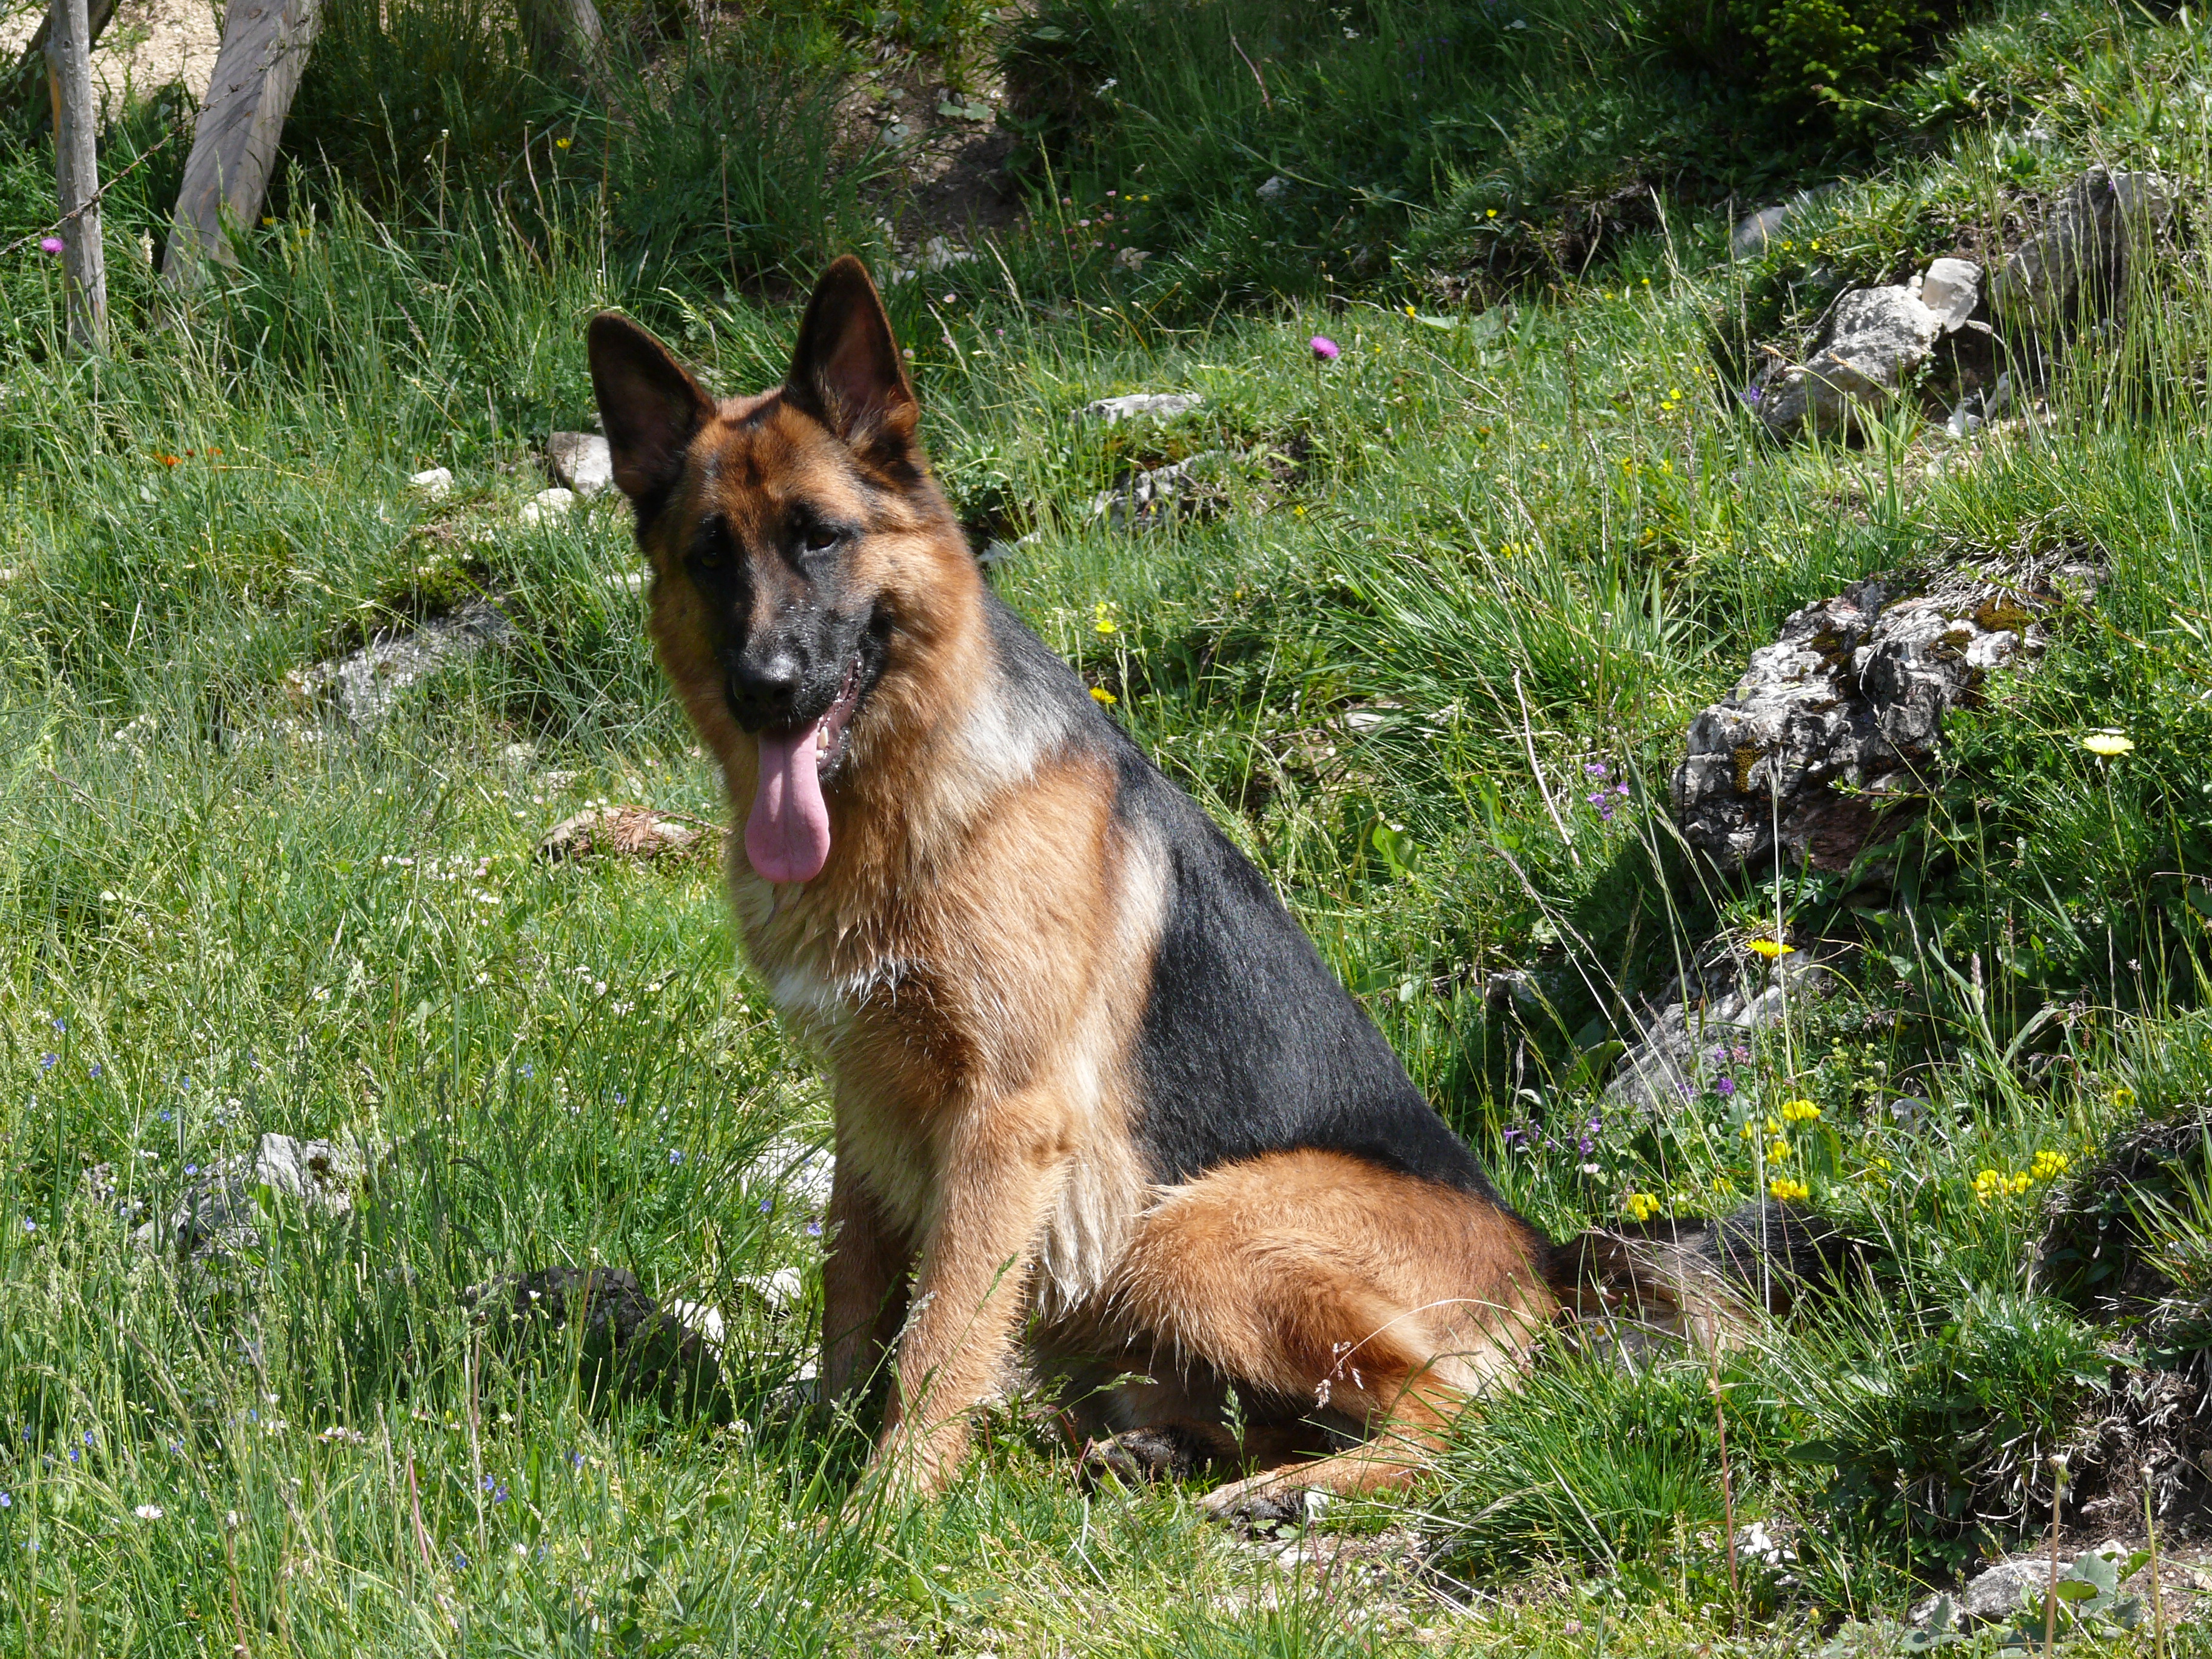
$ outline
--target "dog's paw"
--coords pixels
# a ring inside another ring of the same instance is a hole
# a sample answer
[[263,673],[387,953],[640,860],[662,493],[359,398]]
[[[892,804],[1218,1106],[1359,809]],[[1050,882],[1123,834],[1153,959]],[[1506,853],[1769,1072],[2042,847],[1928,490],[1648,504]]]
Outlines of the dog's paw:
[[1257,1475],[1222,1485],[1197,1500],[1200,1510],[1212,1519],[1249,1534],[1286,1524],[1295,1526],[1304,1522],[1307,1515],[1307,1489],[1293,1477],[1278,1474]]

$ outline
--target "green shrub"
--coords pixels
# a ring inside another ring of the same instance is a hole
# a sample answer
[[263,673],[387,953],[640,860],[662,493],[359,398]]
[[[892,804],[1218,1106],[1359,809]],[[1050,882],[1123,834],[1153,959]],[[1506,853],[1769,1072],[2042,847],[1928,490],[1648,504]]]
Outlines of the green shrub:
[[1954,21],[1964,9],[1960,0],[1658,0],[1650,15],[1662,40],[1679,55],[1721,80],[1747,88],[1774,116],[1786,125],[1861,125],[1869,106],[1878,103],[1899,69],[1939,28]]

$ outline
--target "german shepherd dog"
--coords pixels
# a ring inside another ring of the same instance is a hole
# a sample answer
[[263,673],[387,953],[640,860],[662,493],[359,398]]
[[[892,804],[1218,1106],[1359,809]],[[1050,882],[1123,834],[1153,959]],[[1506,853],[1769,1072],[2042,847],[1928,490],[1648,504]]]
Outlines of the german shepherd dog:
[[589,365],[615,472],[653,569],[649,625],[660,662],[723,773],[735,818],[726,875],[747,951],[786,1019],[825,1058],[834,1089],[836,1166],[825,1279],[823,1389],[835,1400],[860,1390],[895,1345],[895,1382],[875,1459],[918,1495],[944,1489],[1018,1334],[1044,1372],[1064,1378],[1091,1468],[1147,1474],[1219,1465],[1255,1471],[1203,1500],[1220,1516],[1291,1518],[1307,1491],[1353,1494],[1403,1485],[1433,1455],[1468,1395],[1506,1385],[1580,1269],[1505,1205],[1255,868],[1127,738],[1078,677],[988,586],[924,456],[917,404],[883,305],[861,264],[843,257],[819,280],[781,386],[718,403],[648,333],[609,313],[588,326]]

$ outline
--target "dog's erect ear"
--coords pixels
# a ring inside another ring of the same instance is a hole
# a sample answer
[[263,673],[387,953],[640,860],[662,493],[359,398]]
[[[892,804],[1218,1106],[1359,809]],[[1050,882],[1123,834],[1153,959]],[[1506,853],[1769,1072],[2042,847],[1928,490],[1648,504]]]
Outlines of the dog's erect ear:
[[615,483],[637,506],[641,520],[654,516],[681,475],[685,453],[693,437],[716,412],[714,401],[657,340],[629,319],[604,312],[592,319],[587,331],[588,356],[597,404],[610,447]]
[[919,407],[906,374],[884,307],[860,260],[848,254],[836,260],[820,279],[807,308],[784,390],[787,399],[820,422],[854,450],[889,466],[908,459],[918,426]]

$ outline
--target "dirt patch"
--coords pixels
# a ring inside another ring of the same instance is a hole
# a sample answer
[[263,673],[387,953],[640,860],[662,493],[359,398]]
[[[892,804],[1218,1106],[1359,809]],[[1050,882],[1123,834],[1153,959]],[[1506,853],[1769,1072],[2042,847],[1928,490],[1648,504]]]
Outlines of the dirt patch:
[[[220,43],[221,15],[210,0],[119,0],[115,16],[102,33],[90,58],[94,80],[100,90],[104,118],[114,118],[131,98],[143,98],[170,84],[180,82],[189,91],[194,107],[206,90]],[[11,58],[19,57],[43,20],[46,8],[34,5],[11,9],[0,23],[0,50]]]

